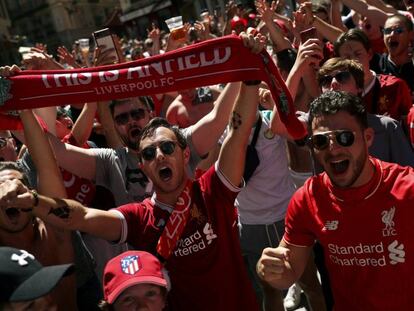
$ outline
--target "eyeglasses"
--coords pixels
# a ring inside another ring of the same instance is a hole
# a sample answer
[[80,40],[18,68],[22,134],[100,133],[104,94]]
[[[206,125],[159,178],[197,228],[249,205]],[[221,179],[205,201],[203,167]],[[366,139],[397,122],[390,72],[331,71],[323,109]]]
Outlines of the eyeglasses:
[[0,137],[0,149],[2,149],[7,146],[8,140],[9,139],[12,137]]
[[158,144],[151,145],[143,149],[142,149],[140,153],[143,159],[147,161],[152,161],[155,157],[157,148],[159,148],[164,155],[170,155],[175,151],[176,143],[177,142],[171,141],[163,141]]
[[319,81],[320,86],[324,87],[328,87],[330,86],[333,79],[334,77],[339,84],[343,84],[348,83],[352,76],[350,72],[348,71],[340,71],[342,72],[338,72],[332,76],[328,75],[321,77]]
[[138,121],[144,118],[145,118],[145,110],[141,108],[137,109],[135,109],[128,112],[125,112],[118,115],[114,117],[115,122],[119,125],[125,125],[127,124],[129,120],[129,115],[134,121]]
[[329,145],[331,139],[335,138],[336,143],[343,147],[350,147],[354,143],[355,137],[355,133],[351,131],[347,130],[338,130],[334,131],[330,131],[313,135],[309,138],[309,142],[312,148],[319,150],[325,150]]
[[383,30],[382,30],[384,35],[390,35],[393,31],[396,34],[402,34],[405,30],[404,28],[400,27],[393,28],[389,27],[391,28],[383,28]]

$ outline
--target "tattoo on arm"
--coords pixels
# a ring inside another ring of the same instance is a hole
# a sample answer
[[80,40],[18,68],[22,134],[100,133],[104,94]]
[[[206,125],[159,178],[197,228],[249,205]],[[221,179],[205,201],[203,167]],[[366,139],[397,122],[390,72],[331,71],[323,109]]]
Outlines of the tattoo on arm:
[[60,218],[65,219],[69,218],[70,213],[70,209],[68,205],[65,201],[57,199],[56,202],[57,202],[57,206],[55,208],[51,208],[48,214],[48,215],[52,214]]
[[231,120],[230,125],[232,128],[236,130],[242,124],[241,115],[238,113],[234,111],[233,111]]

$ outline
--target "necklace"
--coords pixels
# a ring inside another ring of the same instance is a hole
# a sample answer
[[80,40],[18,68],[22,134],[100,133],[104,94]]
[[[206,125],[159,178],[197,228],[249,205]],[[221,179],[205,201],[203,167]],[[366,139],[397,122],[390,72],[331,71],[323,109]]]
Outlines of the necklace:
[[[380,176],[376,185],[373,190],[364,197],[363,200],[367,200],[368,199],[374,195],[378,189],[382,181],[383,177],[383,169],[381,163],[377,162],[380,169]],[[345,202],[345,200],[335,195],[333,191],[331,191],[331,195],[337,200],[341,202]],[[374,171],[376,166],[374,162],[373,164],[374,166]]]

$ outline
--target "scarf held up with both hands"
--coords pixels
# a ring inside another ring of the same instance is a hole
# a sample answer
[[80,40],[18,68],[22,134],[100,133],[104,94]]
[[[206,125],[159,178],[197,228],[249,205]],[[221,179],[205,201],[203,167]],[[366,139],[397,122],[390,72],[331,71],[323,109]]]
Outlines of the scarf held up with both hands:
[[92,102],[157,94],[221,83],[250,80],[260,80],[266,82],[270,90],[281,120],[286,127],[290,135],[295,139],[303,139],[306,135],[306,129],[295,115],[295,110],[291,96],[272,59],[264,49],[260,54],[252,54],[249,49],[243,46],[242,39],[233,35],[203,42],[149,58],[126,63],[107,66],[72,70],[34,71],[23,71],[12,77],[6,78],[0,78],[0,111],[28,109],[72,103]]

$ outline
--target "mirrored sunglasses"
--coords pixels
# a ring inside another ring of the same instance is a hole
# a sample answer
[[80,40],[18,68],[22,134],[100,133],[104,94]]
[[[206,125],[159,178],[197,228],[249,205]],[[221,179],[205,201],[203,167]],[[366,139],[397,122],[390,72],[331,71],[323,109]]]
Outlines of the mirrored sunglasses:
[[177,142],[171,141],[163,141],[156,145],[151,145],[143,149],[142,149],[140,153],[142,158],[147,161],[152,161],[156,156],[156,151],[158,147],[164,155],[170,155],[175,151],[176,143]]
[[386,35],[390,35],[393,31],[396,34],[400,34],[404,32],[405,29],[401,27],[393,28],[389,27],[391,28],[383,28],[383,34]]
[[118,115],[114,117],[115,122],[119,125],[125,125],[129,122],[129,118],[130,116],[132,120],[137,121],[141,120],[141,119],[145,118],[145,110],[141,108],[137,109],[135,109],[128,112],[125,112]]
[[334,77],[338,83],[343,84],[348,83],[352,76],[350,72],[348,71],[340,71],[342,72],[338,72],[332,76],[328,75],[324,76],[320,78],[319,83],[321,87],[330,87],[331,83]]
[[331,139],[335,138],[335,142],[339,145],[343,147],[348,147],[352,146],[355,140],[355,133],[351,131],[347,130],[336,130],[338,131],[333,131],[312,135],[309,139],[310,146],[318,150],[322,150],[326,149],[329,145]]

